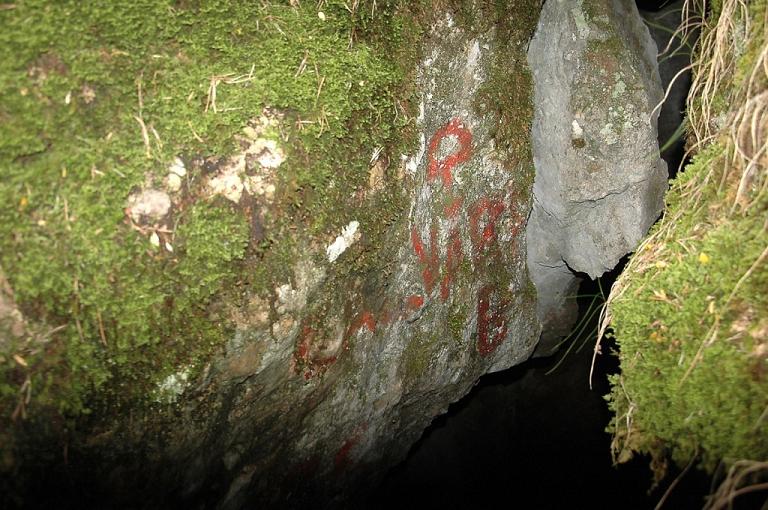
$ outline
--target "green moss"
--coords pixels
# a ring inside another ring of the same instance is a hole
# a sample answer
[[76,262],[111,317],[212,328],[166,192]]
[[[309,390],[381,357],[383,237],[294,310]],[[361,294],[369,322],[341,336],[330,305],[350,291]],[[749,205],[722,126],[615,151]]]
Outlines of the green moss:
[[436,350],[439,340],[434,334],[431,336],[422,332],[417,332],[409,342],[403,353],[403,358],[406,362],[402,365],[403,369],[402,377],[405,385],[414,384],[425,376],[432,362],[432,357]]
[[[762,349],[768,341],[766,336],[768,301],[763,290],[768,287],[768,273],[758,270],[742,281],[742,277],[760,256],[768,242],[768,233],[763,229],[766,201],[745,216],[729,217],[702,204],[717,204],[727,208],[727,200],[714,181],[704,188],[699,207],[691,209],[685,193],[689,183],[714,167],[722,166],[724,153],[721,147],[714,145],[697,157],[676,182],[668,198],[668,216],[682,212],[669,240],[648,249],[659,253],[655,265],[632,277],[630,285],[612,307],[615,335],[621,348],[622,376],[615,378],[611,405],[617,416],[612,425],[614,432],[626,438],[629,433],[628,448],[659,454],[659,439],[677,463],[686,464],[695,451],[699,452],[706,467],[712,470],[721,459],[768,458],[768,437],[759,433],[768,403],[768,381]],[[632,432],[626,429],[627,412],[632,416]]]
[[464,331],[466,326],[466,322],[469,318],[469,307],[465,304],[457,305],[452,306],[448,314],[448,327],[451,333],[453,340],[457,343],[463,343]]
[[[656,457],[671,456],[678,464],[686,464],[696,452],[703,467],[711,471],[722,461],[727,465],[739,459],[768,459],[768,437],[764,434],[768,394],[768,299],[765,294],[768,279],[763,260],[768,239],[765,223],[768,201],[765,196],[752,196],[754,202],[745,212],[734,207],[740,174],[733,166],[732,142],[724,136],[706,146],[674,181],[667,197],[666,219],[651,232],[651,242],[643,252],[635,254],[627,286],[612,305],[612,322],[620,349],[622,374],[613,378],[610,405],[615,414],[611,427],[619,460],[627,460],[633,450],[650,453]],[[717,116],[739,105],[738,87],[744,85],[764,40],[765,26],[754,22],[751,34],[745,34],[745,52],[731,56],[738,71],[719,82],[711,114]],[[766,1],[750,5],[750,15],[763,20]],[[712,30],[720,10],[719,2],[711,13],[707,30]],[[766,86],[764,77],[750,83],[753,92]],[[700,98],[693,98],[692,109],[700,108]]]
[[496,121],[492,133],[498,153],[505,166],[516,178],[517,189],[527,193],[531,190],[534,174],[530,138],[530,132],[533,116],[533,83],[526,57],[527,45],[534,33],[540,12],[540,2],[528,0],[508,0],[483,3],[478,12],[482,12],[484,23],[496,28],[499,47],[493,49],[494,58],[487,81],[483,85],[474,104],[479,116],[491,116]]
[[[32,0],[0,12],[0,170],[0,262],[26,315],[56,330],[41,349],[26,340],[3,346],[6,353],[21,352],[29,366],[22,370],[6,357],[0,370],[1,407],[13,409],[19,386],[29,374],[35,387],[29,414],[51,409],[73,418],[95,407],[117,410],[145,401],[158,382],[181,367],[197,366],[222,344],[232,326],[213,305],[224,298],[236,301],[238,292],[221,293],[233,283],[251,283],[255,293],[263,293],[291,277],[296,245],[335,232],[348,221],[355,191],[366,186],[371,152],[379,146],[393,161],[410,146],[413,129],[408,124],[412,77],[421,31],[402,1],[379,2],[350,14],[339,1],[324,5],[324,22],[311,2],[295,8],[280,3],[184,2],[48,2]],[[160,249],[148,243],[150,231],[136,232],[124,212],[128,195],[143,186],[159,187],[174,157],[220,159],[238,150],[234,137],[268,105],[285,115],[278,134],[289,156],[278,173],[276,204],[264,212],[266,231],[262,239],[250,239],[252,219],[245,208],[202,197],[202,169],[189,165],[184,190],[174,200],[172,229],[160,233]],[[375,244],[402,205],[402,192],[392,185],[357,217]],[[360,257],[357,269],[370,267],[372,258]],[[146,125],[149,138],[145,146],[140,121]],[[216,82],[215,112],[210,90]]]

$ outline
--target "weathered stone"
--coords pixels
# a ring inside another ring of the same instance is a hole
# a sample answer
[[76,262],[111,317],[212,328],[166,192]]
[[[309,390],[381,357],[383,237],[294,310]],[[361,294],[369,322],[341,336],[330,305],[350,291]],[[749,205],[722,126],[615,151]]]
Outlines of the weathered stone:
[[626,0],[550,0],[544,5],[536,34],[530,45],[528,60],[534,76],[535,114],[532,132],[536,172],[533,210],[527,227],[528,265],[539,295],[538,314],[545,328],[537,353],[548,354],[575,314],[575,300],[569,299],[578,285],[575,273],[584,273],[593,279],[612,269],[623,256],[633,250],[661,211],[667,176],[666,165],[659,157],[656,131],[657,115],[650,114],[663,96],[656,63],[656,48],[632,1]]
[[163,191],[152,189],[146,189],[129,197],[128,202],[127,211],[134,223],[139,224],[149,224],[158,223],[164,220],[171,210],[171,200],[167,193]]
[[[183,466],[183,472],[168,470],[148,477],[192,500],[208,489],[221,508],[329,500],[346,489],[372,483],[405,455],[433,418],[469,391],[481,375],[520,363],[530,357],[540,333],[534,290],[526,269],[523,227],[529,211],[533,168],[531,160],[517,162],[515,170],[507,167],[495,144],[496,118],[478,114],[477,103],[498,59],[514,43],[499,41],[494,28],[472,34],[447,16],[435,25],[417,75],[421,99],[417,123],[420,140],[418,153],[403,159],[374,150],[369,190],[360,191],[360,207],[349,209],[326,239],[296,236],[292,241],[291,276],[271,289],[257,289],[243,298],[243,307],[225,311],[239,329],[225,349],[198,378],[192,379],[182,366],[155,390],[156,401],[180,406],[181,417],[163,439],[162,455],[151,466]],[[371,216],[377,221],[374,201],[393,186],[406,189],[408,198],[382,242],[370,247]],[[248,158],[236,155],[205,184],[210,188],[224,175],[238,181],[247,174]],[[373,248],[377,262],[364,272],[353,269],[357,260]],[[385,168],[400,159],[402,170]],[[258,155],[277,150],[264,144]],[[521,56],[524,40],[513,50]]]

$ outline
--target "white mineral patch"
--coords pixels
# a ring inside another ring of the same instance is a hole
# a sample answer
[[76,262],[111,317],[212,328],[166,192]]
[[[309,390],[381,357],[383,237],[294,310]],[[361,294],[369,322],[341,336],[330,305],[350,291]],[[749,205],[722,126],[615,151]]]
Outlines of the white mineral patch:
[[177,174],[172,172],[167,175],[167,187],[170,192],[174,193],[180,190],[182,182],[181,177]]
[[286,312],[295,308],[294,303],[299,293],[289,284],[285,284],[276,288],[277,299],[279,303],[276,310],[279,315],[285,314]]
[[187,173],[185,165],[183,161],[177,156],[168,168],[169,173],[173,173],[180,177],[184,177]]
[[577,120],[574,119],[572,122],[572,138],[574,139],[578,139],[583,138],[583,130],[579,124]]
[[264,138],[260,138],[253,141],[246,151],[246,154],[252,155],[256,155],[256,159],[260,166],[264,168],[275,169],[281,165],[285,159],[285,152],[278,146],[276,141]]
[[478,40],[473,40],[468,50],[465,67],[467,70],[474,69],[477,65],[480,55],[480,45]]
[[275,185],[264,176],[260,175],[253,176],[248,176],[245,181],[245,189],[252,195],[259,196],[263,196],[270,201],[274,198],[274,194],[276,189]]
[[160,383],[158,385],[154,393],[155,402],[168,404],[175,402],[184,391],[188,385],[189,372],[189,368],[186,368],[178,372],[170,375]]
[[235,203],[239,203],[244,187],[243,182],[239,174],[239,170],[241,166],[239,160],[242,158],[237,158],[233,165],[225,169],[220,173],[209,180],[208,185],[211,194],[215,195],[218,194],[222,195],[229,200]]
[[169,195],[165,192],[153,189],[147,189],[133,195],[128,198],[128,207],[131,218],[135,223],[139,223],[142,219],[146,219],[157,222],[166,216],[170,210],[171,206],[171,201]]
[[420,148],[418,154],[414,156],[410,157],[406,163],[406,169],[408,173],[412,175],[416,173],[418,166],[421,162],[423,158],[426,151],[426,137],[424,133],[420,133]]
[[327,247],[326,252],[330,262],[334,262],[346,249],[359,239],[360,235],[358,232],[359,225],[359,221],[351,221],[347,226],[342,229],[341,235],[337,237],[333,243]]

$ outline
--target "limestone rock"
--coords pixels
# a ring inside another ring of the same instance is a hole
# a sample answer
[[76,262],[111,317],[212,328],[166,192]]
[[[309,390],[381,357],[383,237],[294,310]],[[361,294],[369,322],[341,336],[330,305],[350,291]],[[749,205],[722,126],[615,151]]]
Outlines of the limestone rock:
[[622,257],[633,250],[661,211],[667,176],[666,165],[659,157],[656,130],[658,116],[650,113],[663,96],[656,61],[656,48],[633,2],[626,0],[550,0],[544,4],[536,34],[530,45],[528,59],[534,77],[535,111],[532,132],[535,167],[534,204],[527,228],[528,264],[539,295],[538,314],[546,329],[537,352],[547,354],[574,315],[575,301],[570,299],[578,285],[575,272],[595,278],[614,268]]
[[[404,161],[401,180],[388,185],[406,186],[410,198],[382,245],[374,246],[381,265],[365,275],[348,270],[370,240],[364,209],[350,211],[326,243],[306,244],[294,259],[292,279],[274,289],[274,302],[238,313],[238,331],[224,357],[215,361],[203,381],[184,381],[186,411],[196,422],[175,433],[169,458],[186,467],[182,493],[193,495],[211,484],[211,475],[222,469],[226,485],[217,498],[221,508],[239,508],[257,503],[278,505],[288,501],[327,501],[344,489],[371,483],[404,456],[433,418],[470,390],[480,376],[527,360],[540,334],[534,291],[526,269],[523,225],[529,212],[532,164],[514,173],[504,166],[494,145],[494,118],[477,115],[475,105],[481,88],[487,83],[500,44],[493,29],[481,35],[470,34],[445,16],[435,27],[417,76],[422,103],[417,121],[421,147]],[[177,376],[169,398],[177,398]],[[157,394],[169,394],[163,386]]]

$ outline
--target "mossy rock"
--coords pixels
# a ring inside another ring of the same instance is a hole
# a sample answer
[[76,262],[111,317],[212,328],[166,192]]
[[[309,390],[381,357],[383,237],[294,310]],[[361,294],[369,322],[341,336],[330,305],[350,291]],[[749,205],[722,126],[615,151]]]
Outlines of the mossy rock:
[[[430,2],[282,2],[238,3],[211,0],[171,2],[20,2],[0,11],[0,169],[0,263],[19,310],[35,327],[0,344],[0,392],[4,474],[9,498],[35,490],[37,468],[81,482],[94,480],[94,466],[109,466],[91,490],[135,503],[137,486],[162,495],[198,494],[204,486],[223,504],[285,497],[295,473],[313,466],[318,487],[336,490],[346,478],[366,474],[345,468],[365,455],[381,467],[395,462],[438,410],[467,392],[480,374],[527,358],[538,333],[530,284],[512,223],[527,215],[533,173],[526,131],[531,118],[530,81],[523,54],[539,8],[536,1],[466,3],[475,20],[456,29],[463,41],[476,41],[498,30],[497,43],[483,49],[483,86],[463,103],[481,135],[483,156],[495,152],[492,170],[485,175],[479,157],[462,189],[472,209],[462,210],[461,243],[481,245],[485,253],[471,264],[456,265],[455,283],[478,306],[454,306],[437,286],[416,297],[407,293],[422,283],[422,262],[413,251],[410,221],[426,221],[454,203],[437,199],[408,217],[415,195],[427,188],[426,161],[408,170],[405,156],[419,151],[419,131],[438,129],[439,115],[417,127],[419,92],[416,73],[429,27],[446,13]],[[442,341],[421,345],[414,359],[400,359],[417,328]],[[493,181],[507,195],[503,213],[480,199]],[[405,385],[398,371],[377,360],[386,354],[412,368]],[[410,384],[420,390],[402,407],[396,391]],[[515,62],[513,84],[505,86],[503,62]],[[493,341],[481,350],[477,337],[481,322]],[[403,437],[393,436],[392,420],[402,419]],[[79,460],[70,472],[61,453]],[[427,376],[455,377],[449,384]],[[433,359],[449,363],[423,369]],[[517,11],[524,24],[509,21]],[[275,489],[265,493],[259,479]]]

